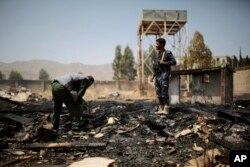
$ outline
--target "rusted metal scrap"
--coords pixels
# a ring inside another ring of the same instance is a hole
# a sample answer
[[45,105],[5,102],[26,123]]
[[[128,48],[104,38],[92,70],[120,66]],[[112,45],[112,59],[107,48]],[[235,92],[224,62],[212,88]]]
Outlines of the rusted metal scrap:
[[66,142],[62,142],[64,143],[36,143],[20,144],[14,145],[16,144],[10,145],[9,144],[9,148],[22,149],[36,149],[53,148],[53,149],[60,148],[79,148],[77,149],[84,148],[91,148],[106,147],[107,145],[107,143],[88,143],[76,142],[72,143]]

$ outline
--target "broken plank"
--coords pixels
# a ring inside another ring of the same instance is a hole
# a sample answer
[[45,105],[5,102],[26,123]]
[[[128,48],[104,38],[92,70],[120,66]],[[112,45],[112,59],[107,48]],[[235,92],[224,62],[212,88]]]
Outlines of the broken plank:
[[23,160],[31,159],[35,157],[33,155],[29,155],[27,156],[23,156],[12,159],[8,161],[3,161],[5,162],[2,161],[0,165],[0,167],[9,166],[19,162]]
[[53,148],[53,149],[60,148],[79,148],[77,149],[88,147],[86,148],[91,148],[106,147],[107,145],[107,143],[80,143],[82,142],[74,143],[65,142],[63,143],[34,143],[18,145],[14,145],[14,144],[9,146],[9,148],[22,149],[36,149]]
[[128,133],[134,130],[140,126],[140,124],[138,124],[134,127],[128,128],[125,130],[117,130],[117,133],[120,134]]
[[32,123],[33,119],[24,117],[14,114],[8,113],[10,114],[0,114],[0,117],[2,117],[6,119],[8,120],[6,121],[10,121],[18,124],[26,125]]
[[[51,113],[53,110],[53,106],[54,106],[53,102],[49,101],[47,102],[40,102],[36,103],[34,102],[30,103],[26,102],[24,106],[16,106],[13,108],[6,108],[1,110],[0,112],[3,113],[13,113],[13,114],[17,113],[21,114],[26,113],[33,113],[37,112],[46,113]],[[62,111],[63,113],[66,109],[67,110],[64,106]]]
[[223,111],[219,110],[217,113],[219,117],[223,117],[232,121],[235,123],[245,123],[250,124],[250,120],[247,118],[239,115],[239,114],[227,111]]
[[228,149],[229,150],[249,150],[250,148],[250,143],[248,142],[242,142],[239,144],[232,143],[223,139],[224,138],[220,138],[213,134],[210,134],[209,139],[211,141],[219,145],[223,146],[223,147]]

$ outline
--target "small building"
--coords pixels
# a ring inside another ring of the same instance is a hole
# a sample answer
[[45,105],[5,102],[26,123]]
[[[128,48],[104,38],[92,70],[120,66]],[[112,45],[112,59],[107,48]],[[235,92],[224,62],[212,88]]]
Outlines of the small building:
[[228,63],[227,64],[229,63],[228,60],[229,59],[233,59],[233,57],[227,56],[213,56],[213,58],[214,66],[217,67],[223,65],[224,63]]
[[225,67],[218,67],[203,69],[196,69],[186,70],[172,71],[169,88],[170,102],[171,104],[175,104],[180,103],[180,91],[181,93],[180,84],[180,79],[181,75],[190,75],[192,79],[190,88],[191,94],[191,103],[199,102],[205,104],[228,105],[233,105],[233,70],[227,66]]

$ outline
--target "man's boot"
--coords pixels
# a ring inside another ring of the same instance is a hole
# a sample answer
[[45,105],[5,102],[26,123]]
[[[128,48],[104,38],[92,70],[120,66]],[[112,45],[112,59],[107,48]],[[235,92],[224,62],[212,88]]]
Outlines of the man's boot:
[[169,113],[170,107],[168,105],[164,105],[162,112],[162,114],[168,115]]
[[157,114],[162,114],[164,107],[163,105],[159,105],[158,110],[156,113]]

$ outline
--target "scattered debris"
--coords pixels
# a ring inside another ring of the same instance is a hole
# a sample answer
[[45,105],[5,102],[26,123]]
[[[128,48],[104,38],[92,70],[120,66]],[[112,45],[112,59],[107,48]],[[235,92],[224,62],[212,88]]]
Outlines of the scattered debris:
[[112,97],[119,97],[120,93],[119,95],[119,92],[112,92],[114,93],[110,93],[109,96]]
[[105,134],[99,133],[95,135],[94,134],[94,138],[102,138],[104,135]]
[[[150,166],[154,167],[165,166],[187,166],[196,165],[203,166],[203,164],[211,162],[215,165],[220,164],[228,165],[228,154],[230,150],[236,146],[239,148],[250,148],[250,126],[247,121],[236,121],[231,119],[226,115],[220,114],[220,110],[227,113],[228,109],[221,106],[208,106],[199,104],[193,105],[183,105],[183,104],[172,106],[172,111],[169,116],[160,116],[155,114],[156,108],[156,103],[152,100],[119,100],[114,97],[108,97],[104,100],[88,101],[86,107],[82,116],[86,122],[81,132],[72,132],[70,126],[70,117],[66,108],[63,108],[60,120],[60,127],[57,132],[52,130],[51,124],[44,123],[48,114],[53,110],[53,102],[49,101],[44,101],[40,98],[31,102],[19,102],[15,103],[12,99],[6,100],[5,97],[0,102],[7,103],[0,108],[0,166],[23,166],[24,163],[28,166],[55,166],[53,165],[67,166],[71,165],[75,162],[83,166],[87,163],[89,165],[93,162],[100,164],[98,158],[102,158],[113,161],[105,165],[108,166]],[[245,119],[250,119],[246,112],[242,113],[238,110],[234,114],[238,114],[239,119],[243,114]],[[17,94],[15,91],[7,95],[12,96]],[[215,161],[214,157],[220,155],[220,158]]]
[[122,128],[125,130],[118,129],[120,130],[117,130],[117,133],[120,134],[128,133],[134,130],[140,126],[140,124],[139,124],[134,127],[126,127]]
[[[23,126],[30,124],[33,120],[30,118],[28,118],[14,114],[10,114],[12,113],[8,114],[0,114],[0,118],[1,117],[7,121],[5,122],[12,122],[12,124],[14,124],[22,126],[25,125]],[[21,130],[21,127],[20,128]]]
[[0,100],[5,99],[9,99],[11,103],[11,101],[15,101],[15,103],[19,102],[32,101],[46,101],[48,100],[40,95],[41,94],[30,92],[32,91],[23,87],[14,87],[16,88],[11,88],[8,90],[0,90]]
[[176,151],[177,150],[173,147],[169,147],[167,150],[167,153],[170,155],[174,154]]
[[69,167],[116,167],[111,164],[114,164],[115,160],[109,158],[101,157],[91,157],[89,158],[85,158],[82,160],[81,161],[72,163]]
[[250,110],[250,100],[236,100],[234,104],[235,108],[235,109],[240,110],[241,109],[245,109]]
[[209,166],[216,166],[216,156],[222,155],[221,154],[221,152],[217,149],[211,149],[213,150],[209,150],[204,153],[205,154],[201,156],[193,159],[189,160],[185,166],[186,167],[191,167],[198,166],[202,167]]
[[86,148],[91,148],[106,147],[107,145],[107,143],[88,143],[76,142],[72,142],[70,143],[66,142],[64,143],[30,143],[19,145],[17,144],[9,145],[9,148],[16,149],[37,149],[54,148],[52,149],[61,148],[78,149],[82,149],[88,147]]
[[17,101],[10,100],[10,99],[3,96],[2,98],[0,95],[0,101],[6,102],[17,105],[24,105],[24,104]]
[[199,152],[203,152],[205,150],[203,148],[196,145],[196,143],[194,143],[193,150]]
[[14,164],[27,160],[25,161],[29,160],[34,159],[34,155],[26,155],[28,156],[25,155],[23,156],[19,156],[16,158],[11,159],[6,161],[2,161],[0,165],[0,167],[11,166],[9,165],[13,166]]
[[179,137],[188,135],[189,134],[193,133],[193,130],[189,129],[184,129],[186,130],[182,130],[182,131],[177,133],[175,136],[175,138],[179,138]]
[[3,150],[5,151],[12,154],[13,155],[21,156],[26,154],[25,153],[24,151],[16,150],[10,149],[12,150],[9,149],[5,149],[7,150]]
[[56,137],[56,132],[52,130],[53,125],[51,124],[43,124],[39,126],[37,130],[37,138],[39,141],[46,142],[51,140],[55,140],[57,136]]
[[118,119],[113,117],[109,117],[108,120],[108,124],[111,125],[115,123]]

